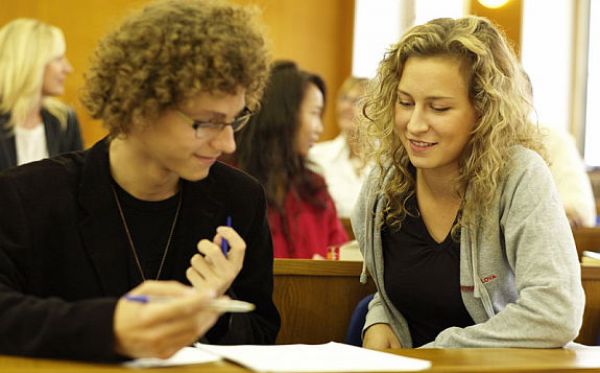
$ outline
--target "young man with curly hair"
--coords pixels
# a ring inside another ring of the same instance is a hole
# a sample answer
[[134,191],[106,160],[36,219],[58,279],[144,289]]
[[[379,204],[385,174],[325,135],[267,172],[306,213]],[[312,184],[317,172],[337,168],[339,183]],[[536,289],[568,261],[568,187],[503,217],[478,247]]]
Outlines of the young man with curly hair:
[[[245,125],[262,92],[268,71],[268,52],[253,11],[218,1],[158,1],[130,17],[100,42],[86,78],[83,102],[93,118],[102,120],[110,134],[87,151],[69,154],[17,168],[0,176],[0,336],[0,353],[106,361],[148,356],[167,357],[202,337],[205,342],[220,344],[273,344],[281,321],[272,300],[272,245],[267,222],[265,196],[259,184],[248,176],[216,161],[221,154],[231,153],[236,149],[233,133]],[[223,314],[209,307],[210,300],[224,296],[255,303],[256,311],[246,314]],[[139,303],[126,298],[125,294],[171,298],[166,302]]]

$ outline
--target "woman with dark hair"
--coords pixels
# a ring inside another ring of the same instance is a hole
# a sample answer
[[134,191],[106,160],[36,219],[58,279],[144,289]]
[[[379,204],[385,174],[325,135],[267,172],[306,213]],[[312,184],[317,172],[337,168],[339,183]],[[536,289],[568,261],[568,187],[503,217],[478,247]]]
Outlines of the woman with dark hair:
[[326,256],[328,246],[341,244],[349,239],[339,220],[331,197],[328,192],[324,179],[306,168],[306,157],[310,148],[316,143],[322,131],[322,114],[324,110],[326,90],[324,81],[317,75],[300,70],[294,62],[280,61],[273,65],[261,105],[260,109],[252,118],[248,126],[237,134],[238,148],[235,161],[239,167],[257,178],[264,186],[269,206],[269,219],[273,241],[275,258],[318,258]]

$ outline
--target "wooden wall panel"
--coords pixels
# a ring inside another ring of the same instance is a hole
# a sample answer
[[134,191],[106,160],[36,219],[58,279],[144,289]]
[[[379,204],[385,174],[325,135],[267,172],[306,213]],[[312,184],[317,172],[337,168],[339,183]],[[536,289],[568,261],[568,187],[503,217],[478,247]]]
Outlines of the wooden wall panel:
[[92,54],[98,40],[109,30],[129,11],[139,5],[148,2],[144,0],[88,0],[84,1],[74,0],[0,0],[0,24],[3,25],[13,19],[20,17],[27,17],[36,18],[61,28],[65,34],[67,45],[67,56],[74,68],[74,72],[67,78],[63,100],[74,108],[80,119],[85,146],[91,145],[106,134],[101,123],[90,118],[80,103],[78,97],[79,92],[83,85],[83,74],[89,65],[89,59]]
[[[338,132],[334,119],[334,111],[332,105],[337,89],[345,77],[351,72],[352,38],[354,7],[354,0],[305,0],[301,1],[289,0],[234,0],[240,3],[249,4],[257,4],[263,11],[263,17],[268,34],[272,41],[274,57],[292,59],[298,62],[301,67],[321,74],[328,85],[329,91],[327,96],[328,106],[325,115],[325,129],[321,139],[333,138]],[[119,23],[128,12],[149,2],[144,0],[0,0],[0,26],[17,17],[30,17],[39,19],[59,27],[64,31],[67,42],[67,56],[76,70],[67,80],[64,101],[74,107],[81,120],[84,142],[88,147],[107,133],[99,122],[90,119],[78,100],[78,95],[83,83],[83,74],[89,65],[89,59],[98,40],[109,30]]]
[[516,53],[520,56],[521,33],[522,11],[522,0],[509,0],[507,4],[497,9],[491,9],[483,6],[476,0],[470,0],[469,5],[469,14],[471,14],[485,17],[489,19],[499,26],[505,32],[513,47]]
[[327,105],[324,121],[324,131],[320,140],[331,139],[339,133],[335,120],[335,98],[338,88],[351,72],[352,49],[354,14],[354,0],[301,0],[237,0],[237,2],[247,4],[256,4],[262,9],[267,31],[273,47],[273,58],[278,59],[290,59],[296,61],[301,68],[317,73],[325,79],[328,88],[327,99]]

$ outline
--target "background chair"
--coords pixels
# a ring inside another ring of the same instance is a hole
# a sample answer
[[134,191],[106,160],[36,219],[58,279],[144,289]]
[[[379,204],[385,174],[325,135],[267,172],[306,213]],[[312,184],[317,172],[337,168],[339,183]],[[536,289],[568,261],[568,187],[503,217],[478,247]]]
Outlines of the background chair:
[[352,314],[349,324],[346,337],[345,343],[356,346],[361,347],[362,345],[362,329],[364,325],[368,308],[368,303],[372,300],[374,295],[370,294],[362,299],[357,305]]

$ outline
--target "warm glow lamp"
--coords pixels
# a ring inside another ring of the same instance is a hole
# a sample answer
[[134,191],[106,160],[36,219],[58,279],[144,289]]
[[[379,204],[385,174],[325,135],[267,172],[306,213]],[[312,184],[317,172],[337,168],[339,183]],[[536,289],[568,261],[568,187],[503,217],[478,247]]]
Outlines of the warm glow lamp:
[[480,4],[488,8],[493,8],[491,9],[499,8],[505,5],[510,0],[478,0]]

